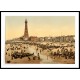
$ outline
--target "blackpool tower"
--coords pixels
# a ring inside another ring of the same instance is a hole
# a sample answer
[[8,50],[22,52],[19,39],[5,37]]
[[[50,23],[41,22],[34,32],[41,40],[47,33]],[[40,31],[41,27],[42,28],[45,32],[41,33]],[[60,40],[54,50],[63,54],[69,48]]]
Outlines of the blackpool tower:
[[25,26],[24,35],[24,40],[28,40],[29,37],[28,32],[27,20],[26,18],[25,22]]

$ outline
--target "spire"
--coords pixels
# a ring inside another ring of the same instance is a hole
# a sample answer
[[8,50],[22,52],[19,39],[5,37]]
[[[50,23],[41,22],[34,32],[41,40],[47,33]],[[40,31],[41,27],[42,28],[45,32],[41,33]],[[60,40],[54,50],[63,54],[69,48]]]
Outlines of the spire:
[[27,23],[27,19],[25,19],[25,23]]
[[28,34],[28,28],[27,23],[27,19],[25,19],[25,26],[24,35],[24,39],[27,40],[28,40],[29,35]]

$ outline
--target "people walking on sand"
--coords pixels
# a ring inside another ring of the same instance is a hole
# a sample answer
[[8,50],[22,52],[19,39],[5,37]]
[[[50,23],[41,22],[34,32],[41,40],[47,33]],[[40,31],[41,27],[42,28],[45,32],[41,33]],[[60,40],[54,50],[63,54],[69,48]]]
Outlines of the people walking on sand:
[[31,60],[29,56],[28,55],[28,60]]
[[40,60],[40,56],[38,52],[38,60]]
[[47,56],[47,61],[48,59],[48,54]]
[[61,57],[60,56],[60,52],[58,48],[57,52],[57,56]]
[[40,52],[41,54],[41,50],[40,48]]
[[13,61],[13,54],[11,54],[11,58]]
[[64,54],[65,52],[64,47],[61,48],[61,53],[64,58]]
[[36,56],[33,56],[33,60],[35,60]]
[[74,55],[74,54],[72,50],[73,49],[70,49],[69,54],[69,58],[71,59]]

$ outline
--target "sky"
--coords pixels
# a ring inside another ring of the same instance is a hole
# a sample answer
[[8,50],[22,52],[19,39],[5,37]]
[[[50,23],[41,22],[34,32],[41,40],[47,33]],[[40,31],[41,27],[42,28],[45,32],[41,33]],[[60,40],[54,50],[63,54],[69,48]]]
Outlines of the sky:
[[54,36],[52,37],[56,36],[69,35],[75,35],[75,16],[7,16],[5,17],[5,21],[6,33],[5,31],[6,35],[6,40],[7,40],[20,37],[24,35],[25,23],[25,19],[27,19],[28,23],[28,30],[29,36],[35,36],[39,37],[50,36]]

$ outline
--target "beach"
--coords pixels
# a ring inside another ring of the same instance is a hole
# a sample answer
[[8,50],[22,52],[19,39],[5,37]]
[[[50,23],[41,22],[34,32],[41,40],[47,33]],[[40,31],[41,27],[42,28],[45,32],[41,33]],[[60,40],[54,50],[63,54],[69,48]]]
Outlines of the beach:
[[[36,45],[24,44],[6,44],[6,48],[5,46],[6,50],[5,48],[6,51],[4,51],[8,54],[5,54],[5,63],[8,64],[6,63],[13,64],[75,64],[75,59],[71,59],[73,58],[70,59],[66,58],[68,59],[63,58],[65,57],[53,56],[55,54],[51,55],[51,53],[57,52],[58,49],[61,53],[61,48],[48,48],[50,49],[46,48],[48,49],[43,49],[40,47]],[[29,53],[32,54],[33,52],[34,55],[28,57],[16,58],[17,59],[11,57],[13,56],[10,55],[14,54],[15,51],[19,53],[21,53],[21,51],[25,51],[25,53]],[[73,52],[75,49],[73,46],[71,47],[64,47],[68,49],[69,52],[70,48],[71,48]],[[11,50],[12,46],[14,49],[15,50]],[[32,58],[36,57],[35,58],[35,59]],[[40,59],[37,58],[40,57]],[[58,43],[57,45],[59,45]]]

